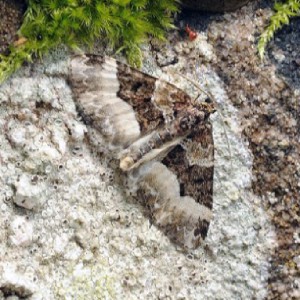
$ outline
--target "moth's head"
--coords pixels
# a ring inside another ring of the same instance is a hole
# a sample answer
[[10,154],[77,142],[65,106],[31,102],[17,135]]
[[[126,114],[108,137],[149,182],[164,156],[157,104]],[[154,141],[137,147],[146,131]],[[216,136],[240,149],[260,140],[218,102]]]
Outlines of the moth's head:
[[199,123],[206,122],[210,115],[216,111],[215,105],[209,99],[206,101],[198,102],[194,102],[192,106],[187,109],[183,114],[184,118],[181,120],[190,124],[191,125],[186,127],[191,127],[190,130],[195,125]]
[[188,134],[196,128],[197,128],[199,124],[201,124],[206,123],[208,118],[212,111],[213,111],[211,107],[205,107],[205,109],[202,105],[201,107],[193,107],[184,112],[184,114],[183,114],[177,118],[174,123],[174,128],[177,136],[185,136],[183,135]]
[[205,114],[206,118],[211,114],[215,112],[216,110],[215,104],[213,102],[210,98],[206,98],[206,99],[207,100],[195,103],[194,104],[196,108],[197,106],[197,109]]

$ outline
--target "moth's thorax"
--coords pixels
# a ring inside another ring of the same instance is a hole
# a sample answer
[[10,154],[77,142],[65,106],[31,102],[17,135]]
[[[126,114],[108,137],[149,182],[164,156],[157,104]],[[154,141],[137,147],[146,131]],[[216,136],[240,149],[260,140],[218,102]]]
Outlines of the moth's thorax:
[[120,158],[120,168],[124,171],[128,171],[141,165],[141,164],[154,158],[163,157],[166,153],[169,150],[181,140],[193,132],[198,130],[200,125],[207,121],[205,112],[201,111],[194,107],[191,107],[177,116],[174,120],[162,127],[156,130],[135,142],[121,153]]

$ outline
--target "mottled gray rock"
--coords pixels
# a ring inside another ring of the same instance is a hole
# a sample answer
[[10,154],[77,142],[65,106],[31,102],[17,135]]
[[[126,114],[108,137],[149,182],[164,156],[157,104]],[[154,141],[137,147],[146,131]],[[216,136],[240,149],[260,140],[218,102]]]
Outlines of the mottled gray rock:
[[22,17],[24,13],[26,8],[25,1],[21,0],[1,0],[0,3],[0,53],[6,53],[8,49],[9,45],[17,39],[17,32],[21,25],[22,21]]
[[32,223],[22,216],[16,216],[12,221],[10,225],[9,231],[10,235],[9,236],[11,244],[15,246],[27,246],[31,244],[33,237],[33,228]]
[[[49,57],[44,63],[23,69],[0,88],[0,181],[2,188],[0,192],[0,229],[0,258],[18,265],[19,269],[30,271],[32,278],[37,274],[37,292],[30,298],[47,300],[58,299],[193,299],[201,300],[264,299],[267,293],[270,254],[277,243],[270,217],[262,205],[262,199],[251,192],[253,158],[247,142],[243,139],[241,122],[238,111],[234,108],[223,83],[210,65],[217,59],[214,46],[204,31],[192,42],[172,39],[171,47],[178,58],[178,63],[165,67],[163,71],[155,65],[156,61],[151,51],[145,50],[145,70],[150,73],[163,76],[195,96],[205,97],[198,88],[183,79],[183,75],[190,78],[205,91],[210,91],[218,105],[218,112],[212,117],[215,147],[214,205],[213,212],[214,216],[205,246],[187,254],[175,246],[143,216],[142,207],[132,199],[124,196],[124,190],[118,183],[118,174],[111,167],[109,158],[97,154],[100,146],[96,130],[84,124],[78,117],[70,88],[65,80],[67,57]],[[13,218],[21,212],[30,218],[34,228],[32,243],[27,247],[13,247],[8,242],[7,227]],[[41,205],[37,211],[16,207],[14,200],[17,190],[22,191],[16,182],[25,175],[22,195],[28,195],[32,185],[44,183],[46,188],[35,197]],[[246,27],[242,32],[246,38],[252,39]],[[215,34],[222,34],[224,29],[221,23]],[[236,35],[236,26],[231,26],[232,35]],[[242,21],[252,22],[250,17]]]
[[23,207],[30,210],[37,207],[42,204],[42,199],[43,199],[42,195],[46,188],[45,184],[43,183],[39,183],[34,179],[38,177],[37,176],[33,176],[26,174],[22,174],[19,179],[15,182],[14,187],[15,185],[16,193],[14,199],[14,203],[15,203],[19,206]]
[[27,297],[32,295],[36,290],[36,285],[27,278],[27,277],[20,273],[15,271],[15,266],[10,265],[6,264],[4,264],[0,266],[0,289],[4,295],[8,296],[12,296],[15,295],[19,297]]

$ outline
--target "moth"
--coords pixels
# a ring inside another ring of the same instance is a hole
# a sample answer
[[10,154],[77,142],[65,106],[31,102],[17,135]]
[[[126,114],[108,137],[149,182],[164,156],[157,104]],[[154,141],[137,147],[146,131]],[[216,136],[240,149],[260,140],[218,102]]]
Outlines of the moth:
[[187,94],[175,86],[163,80],[150,76],[112,58],[94,55],[82,55],[72,57],[69,66],[69,82],[79,112],[87,124],[94,127],[100,134],[108,154],[119,161],[119,166],[126,177],[127,186],[143,206],[145,215],[175,243],[187,249],[196,249],[206,237],[212,216],[213,190],[214,149],[212,133],[212,126],[209,120],[209,115],[215,111],[214,105],[209,102],[201,102],[194,100]]

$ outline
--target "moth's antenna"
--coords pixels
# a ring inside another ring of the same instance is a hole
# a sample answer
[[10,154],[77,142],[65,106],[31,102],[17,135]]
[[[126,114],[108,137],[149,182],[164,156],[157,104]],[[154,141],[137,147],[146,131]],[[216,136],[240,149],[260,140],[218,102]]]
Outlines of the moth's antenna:
[[[190,78],[182,74],[178,74],[177,72],[177,74],[185,79],[191,83],[199,90],[205,94],[209,97],[213,99],[215,99],[212,94],[208,91],[205,91],[200,85]],[[195,99],[195,100],[199,98],[200,94],[199,92],[199,94]],[[213,101],[216,102],[217,105],[217,102],[215,100]]]
[[[177,75],[182,77],[191,83],[196,88],[202,92],[208,97],[212,99],[214,103],[217,107],[218,108],[219,106],[215,98],[211,92],[207,91],[206,91],[196,82],[190,78],[182,74],[180,74],[175,71],[174,73],[178,74]],[[232,157],[232,154],[230,145],[227,133],[225,127],[224,117],[220,111],[221,110],[217,110],[217,112],[219,115],[223,126],[224,132],[226,138],[226,142],[228,147],[230,157]],[[197,100],[200,96],[200,92],[197,97],[194,99]],[[232,162],[231,163],[232,165]]]

